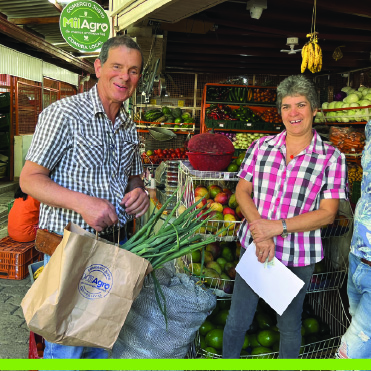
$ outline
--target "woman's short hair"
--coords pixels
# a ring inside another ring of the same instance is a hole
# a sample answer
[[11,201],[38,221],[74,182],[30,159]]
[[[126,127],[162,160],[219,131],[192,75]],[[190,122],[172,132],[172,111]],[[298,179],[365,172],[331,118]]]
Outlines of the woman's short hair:
[[107,40],[102,46],[100,53],[98,57],[102,65],[107,61],[108,57],[109,50],[115,48],[122,46],[126,46],[126,47],[131,49],[135,49],[139,51],[142,59],[141,64],[140,73],[142,73],[144,60],[143,62],[143,54],[141,49],[139,46],[130,36],[126,35],[118,35],[120,36],[113,37]]
[[287,96],[305,96],[309,102],[312,110],[313,111],[319,107],[319,100],[318,95],[313,82],[308,79],[302,75],[294,75],[286,78],[278,85],[277,90],[277,96],[276,105],[279,113],[281,111],[281,107],[283,98]]

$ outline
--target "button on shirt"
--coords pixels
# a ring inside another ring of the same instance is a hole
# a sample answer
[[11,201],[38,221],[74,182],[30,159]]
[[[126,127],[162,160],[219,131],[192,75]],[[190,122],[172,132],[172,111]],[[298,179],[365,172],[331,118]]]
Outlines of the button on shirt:
[[[135,125],[122,106],[113,124],[108,118],[98,95],[96,84],[90,91],[58,101],[46,108],[39,116],[38,122],[26,160],[34,162],[50,170],[50,178],[63,187],[95,197],[107,200],[113,204],[121,224],[124,225],[129,219],[120,203],[124,196],[129,176],[142,174],[143,170],[139,152],[139,142]],[[58,232],[63,232],[64,227],[70,222],[77,224],[86,230],[94,233],[93,229],[87,224],[79,214],[71,210],[41,204],[39,226]]]
[[[289,218],[318,209],[321,199],[346,199],[347,170],[345,156],[337,149],[323,142],[318,134],[313,129],[313,137],[310,145],[286,165],[286,130],[276,136],[263,137],[253,143],[248,150],[238,175],[253,184],[253,200],[261,217],[265,219],[276,220]],[[320,229],[314,231],[291,233],[285,238],[278,236],[274,237],[276,248],[275,256],[286,266],[304,266],[318,262],[323,258],[323,253]],[[250,236],[248,222],[244,220],[238,234],[242,246],[247,247]]]
[[368,121],[365,128],[366,142],[363,150],[361,162],[363,170],[363,176],[361,184],[361,198],[358,200],[354,216],[354,230],[351,245],[351,252],[360,258],[363,258],[371,262],[371,121]]

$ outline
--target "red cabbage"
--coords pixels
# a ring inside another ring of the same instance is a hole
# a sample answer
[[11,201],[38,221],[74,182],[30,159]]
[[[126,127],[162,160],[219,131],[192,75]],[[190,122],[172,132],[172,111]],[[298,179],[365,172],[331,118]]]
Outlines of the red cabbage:
[[341,101],[348,95],[345,92],[341,91],[340,91],[334,94],[334,101]]

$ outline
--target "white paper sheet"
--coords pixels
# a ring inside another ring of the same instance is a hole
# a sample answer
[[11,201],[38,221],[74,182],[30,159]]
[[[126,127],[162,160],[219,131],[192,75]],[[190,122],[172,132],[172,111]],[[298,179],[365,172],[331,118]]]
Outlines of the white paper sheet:
[[300,279],[275,257],[273,258],[274,264],[265,264],[258,261],[255,254],[256,248],[254,243],[251,243],[235,268],[239,274],[260,297],[263,298],[280,316],[282,314],[303,286],[304,282]]

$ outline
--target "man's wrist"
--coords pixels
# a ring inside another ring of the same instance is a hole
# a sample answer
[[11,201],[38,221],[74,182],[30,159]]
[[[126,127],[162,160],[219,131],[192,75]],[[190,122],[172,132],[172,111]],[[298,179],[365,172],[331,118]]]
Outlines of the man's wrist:
[[146,194],[148,197],[149,199],[150,197],[150,195],[148,190],[143,186],[137,186],[136,188],[135,186],[132,190],[139,188],[143,190]]

